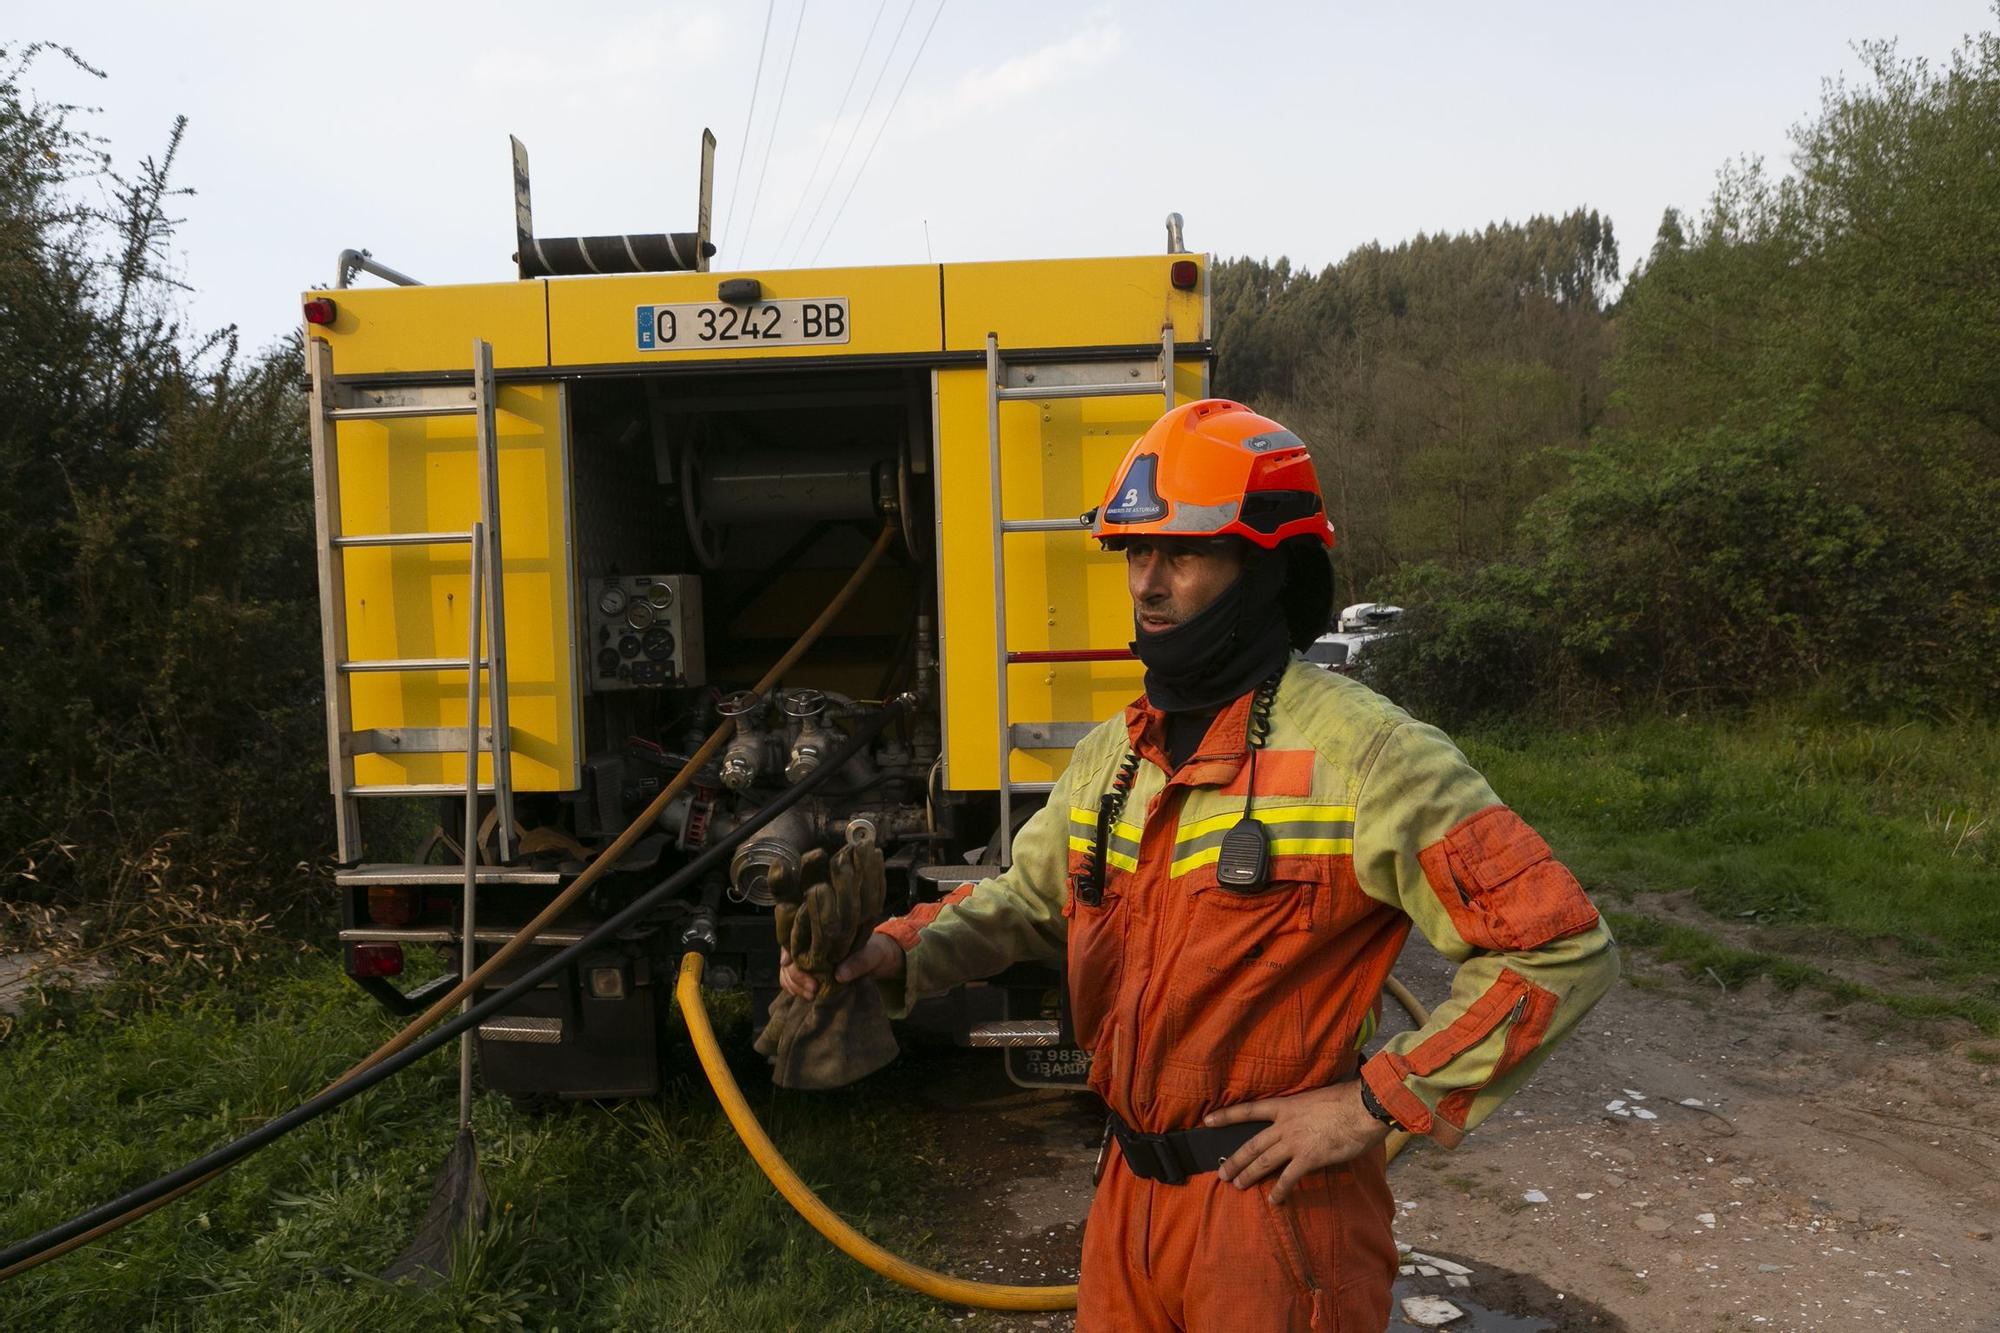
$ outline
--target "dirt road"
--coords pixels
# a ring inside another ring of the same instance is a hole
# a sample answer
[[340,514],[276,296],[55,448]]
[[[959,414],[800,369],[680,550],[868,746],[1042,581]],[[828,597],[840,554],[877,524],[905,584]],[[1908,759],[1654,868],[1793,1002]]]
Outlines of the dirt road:
[[[1392,1165],[1399,1242],[1416,1251],[1397,1296],[1440,1295],[1467,1312],[1445,1326],[1457,1333],[1545,1329],[1628,1329],[1636,1333],[1817,1333],[1821,1330],[2000,1331],[2000,1273],[1993,1236],[2000,1223],[2000,1044],[1948,1025],[1915,1029],[1884,1011],[1827,1008],[1809,995],[1786,995],[1759,984],[1729,994],[1628,954],[1626,977],[1528,1087],[1452,1154],[1420,1142]],[[1100,1119],[1085,1098],[1013,1089],[995,1068],[967,1058],[935,1085],[928,1110],[948,1180],[932,1214],[961,1274],[994,1280],[1043,1282],[1073,1279]],[[1396,971],[1427,1004],[1445,998],[1450,965],[1414,939]],[[1070,1329],[1070,1317],[967,1314],[954,1321],[967,1328]],[[1466,1286],[1428,1257],[1471,1270]]]

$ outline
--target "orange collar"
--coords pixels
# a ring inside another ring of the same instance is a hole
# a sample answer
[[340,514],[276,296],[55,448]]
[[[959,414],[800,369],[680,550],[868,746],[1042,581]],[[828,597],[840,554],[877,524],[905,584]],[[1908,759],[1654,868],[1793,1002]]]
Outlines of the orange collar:
[[1205,786],[1226,784],[1237,776],[1248,754],[1248,722],[1256,691],[1255,687],[1223,707],[1214,718],[1195,754],[1177,770],[1172,768],[1165,748],[1165,712],[1155,708],[1144,694],[1127,707],[1125,715],[1130,743],[1137,753],[1169,776],[1169,785]]

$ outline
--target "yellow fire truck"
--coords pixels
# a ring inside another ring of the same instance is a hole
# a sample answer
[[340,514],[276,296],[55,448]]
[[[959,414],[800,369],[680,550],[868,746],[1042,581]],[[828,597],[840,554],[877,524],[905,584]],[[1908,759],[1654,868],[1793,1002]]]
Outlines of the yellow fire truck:
[[[713,935],[708,984],[776,989],[771,886],[861,822],[887,852],[893,908],[924,899],[1006,862],[1011,834],[1086,731],[1138,692],[1122,564],[1098,552],[1082,522],[1123,451],[1166,406],[1206,395],[1210,363],[1206,258],[1185,253],[1171,217],[1166,252],[1143,257],[730,272],[710,271],[705,171],[700,224],[693,233],[556,239],[534,236],[525,154],[516,143],[518,276],[503,282],[428,287],[350,250],[334,287],[306,293],[328,730],[347,971],[387,1005],[408,1013],[425,999],[398,982],[409,947],[495,949],[586,870],[686,765],[718,720],[734,718],[734,735],[524,956],[539,959],[670,875],[819,763],[890,697],[915,701],[877,743],[735,849],[725,868],[478,1034],[485,1083],[513,1095],[640,1096],[656,1087],[656,1036],[681,932],[694,919]],[[928,1020],[978,1044],[1007,1044],[1017,1078],[1061,1080],[1075,1069],[1039,1020],[1052,977],[1022,972],[933,1003]],[[749,689],[819,614],[887,527],[894,545],[776,687]],[[364,847],[364,829],[401,827],[374,798],[427,802],[442,812],[428,851]],[[359,269],[391,285],[348,287]]]

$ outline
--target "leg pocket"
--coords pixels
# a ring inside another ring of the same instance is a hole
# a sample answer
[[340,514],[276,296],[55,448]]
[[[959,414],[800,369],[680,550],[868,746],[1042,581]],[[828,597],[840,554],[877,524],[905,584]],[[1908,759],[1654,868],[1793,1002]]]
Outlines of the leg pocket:
[[[1277,1205],[1271,1201],[1269,1191],[1271,1181],[1266,1180],[1253,1187],[1274,1250],[1281,1258],[1295,1287],[1301,1294],[1316,1297],[1321,1290],[1320,1269],[1314,1262],[1313,1249],[1298,1214],[1299,1194],[1295,1191],[1291,1202]],[[1302,1187],[1310,1182],[1300,1181]]]
[[1273,1248],[1285,1258],[1314,1333],[1379,1333],[1388,1323],[1397,1255],[1389,1226],[1386,1182],[1379,1147],[1371,1157],[1313,1172],[1298,1181],[1285,1204],[1273,1204],[1263,1183],[1254,1189]]

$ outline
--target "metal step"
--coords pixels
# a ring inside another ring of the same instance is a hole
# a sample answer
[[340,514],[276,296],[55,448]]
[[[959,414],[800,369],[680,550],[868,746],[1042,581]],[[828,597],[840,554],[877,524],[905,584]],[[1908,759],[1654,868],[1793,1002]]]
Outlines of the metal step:
[[[339,931],[338,938],[341,943],[364,943],[447,944],[456,942],[461,938],[456,928],[436,927],[353,927]],[[548,929],[538,934],[533,942],[537,946],[557,947],[574,944],[585,938],[586,932],[573,929]],[[501,945],[512,940],[517,931],[503,928],[477,928],[473,935],[479,944]]]
[[[402,784],[357,785],[344,788],[344,795],[352,797],[378,797],[427,796],[462,797],[467,789],[463,783],[408,783]],[[481,795],[492,795],[495,788],[489,783],[480,783],[476,792]]]
[[[349,755],[375,754],[396,756],[414,754],[464,754],[468,747],[468,733],[465,727],[398,727],[394,728],[370,728],[344,734],[341,753]],[[478,727],[476,745],[481,752],[491,752],[495,743],[492,727]]]
[[1052,384],[1021,388],[1003,387],[995,390],[999,401],[1038,400],[1140,396],[1163,397],[1167,386],[1160,380],[1105,384]]
[[[460,866],[417,864],[372,863],[335,872],[335,883],[341,887],[460,887],[464,881],[464,868]],[[478,885],[504,884],[558,887],[565,878],[560,871],[497,866],[475,868],[475,878]]]
[[363,547],[415,546],[423,545],[468,544],[472,538],[470,531],[449,532],[416,532],[349,535],[336,536],[331,541],[336,549]]
[[477,1034],[483,1040],[538,1044],[561,1044],[563,1023],[560,1017],[515,1016],[499,1018],[479,1025]]
[[477,411],[476,403],[467,403],[439,406],[416,404],[380,405],[328,409],[327,416],[335,421],[423,418],[469,416]]
[[[449,658],[372,659],[351,660],[338,663],[338,670],[345,673],[379,672],[462,671],[468,668],[468,659],[463,657]],[[484,670],[489,664],[488,658],[481,657],[477,664]]]
[[1060,1024],[1055,1020],[1010,1019],[977,1025],[969,1031],[969,1044],[974,1047],[994,1048],[999,1047],[1053,1047],[1060,1041]]
[[1088,531],[1088,515],[1079,517],[1005,520],[1001,524],[1002,531],[1007,533]]

